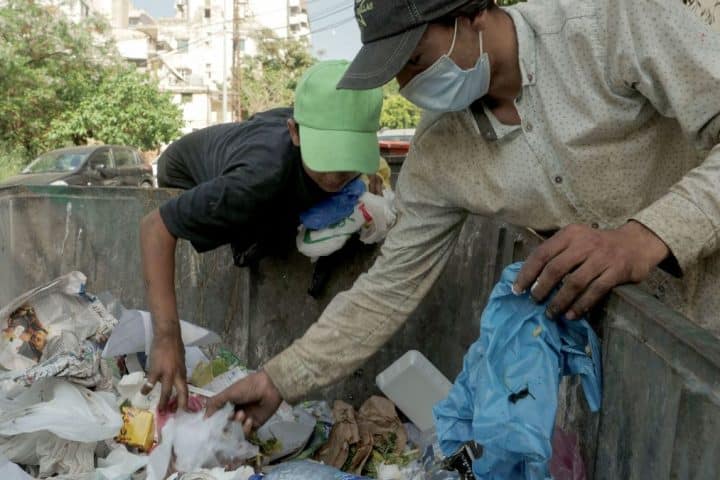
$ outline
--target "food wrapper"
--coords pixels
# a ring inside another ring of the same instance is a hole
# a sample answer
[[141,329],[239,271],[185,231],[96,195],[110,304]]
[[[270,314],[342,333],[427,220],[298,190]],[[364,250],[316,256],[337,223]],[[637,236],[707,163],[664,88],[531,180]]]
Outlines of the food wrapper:
[[115,439],[117,442],[122,443],[130,447],[135,447],[147,453],[152,447],[155,439],[155,425],[153,413],[147,410],[143,410],[133,407],[122,407],[123,425],[119,434]]

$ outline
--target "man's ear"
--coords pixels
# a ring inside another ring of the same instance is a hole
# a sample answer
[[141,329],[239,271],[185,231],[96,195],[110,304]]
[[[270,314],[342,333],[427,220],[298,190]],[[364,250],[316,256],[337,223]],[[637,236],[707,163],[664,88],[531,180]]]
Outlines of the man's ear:
[[293,143],[296,147],[300,147],[299,127],[298,123],[294,119],[290,118],[287,121],[288,129]]

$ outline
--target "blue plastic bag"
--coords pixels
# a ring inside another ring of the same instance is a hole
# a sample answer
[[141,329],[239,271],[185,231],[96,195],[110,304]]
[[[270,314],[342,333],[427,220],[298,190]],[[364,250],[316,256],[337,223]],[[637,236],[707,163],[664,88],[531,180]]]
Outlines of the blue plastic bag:
[[586,321],[549,320],[545,315],[545,305],[533,303],[528,294],[515,296],[510,288],[523,264],[516,263],[505,269],[482,316],[480,339],[472,345],[464,360],[464,367],[446,399],[436,405],[433,410],[441,448],[446,456],[454,452],[465,442],[472,439],[484,446],[483,456],[474,462],[473,471],[479,480],[550,479],[548,466],[552,451],[552,435],[557,407],[557,397],[561,376],[580,374],[586,398],[592,411],[598,411],[601,401],[601,354],[597,337]]
[[323,229],[335,224],[348,217],[352,214],[359,199],[366,191],[366,187],[363,181],[357,178],[345,186],[341,191],[322,201],[300,214],[301,223],[308,229],[313,230],[318,230]]
[[364,477],[344,472],[333,467],[319,463],[310,461],[293,461],[291,462],[283,463],[273,469],[267,474],[263,476],[254,476],[249,480],[305,480],[309,479],[316,480],[371,480],[367,477]]

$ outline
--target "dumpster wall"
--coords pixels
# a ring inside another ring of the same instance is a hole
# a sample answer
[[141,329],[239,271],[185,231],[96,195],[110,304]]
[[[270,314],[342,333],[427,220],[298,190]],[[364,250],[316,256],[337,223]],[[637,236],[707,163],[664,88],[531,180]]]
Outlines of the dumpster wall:
[[[603,339],[605,392],[601,414],[590,414],[577,385],[567,381],[561,393],[558,425],[579,436],[590,479],[720,479],[720,342],[636,287],[618,288],[590,319]],[[0,305],[29,289],[76,268],[88,275],[90,292],[110,291],[129,308],[145,308],[138,242],[138,220],[174,193],[164,190],[120,189],[76,189],[64,187],[0,188]],[[284,348],[313,322],[335,293],[350,287],[355,278],[370,266],[376,252],[368,248],[335,272],[324,295],[316,301],[306,294],[313,269],[308,259],[294,252],[283,258],[266,258],[255,270],[234,268],[228,247],[198,256],[186,242],[179,242],[176,282],[181,317],[218,331],[227,345],[254,368]],[[466,225],[448,267],[427,298],[397,335],[351,378],[318,394],[328,399],[342,398],[357,405],[374,390],[374,376],[410,348],[419,349],[452,380],[461,369],[464,352],[478,336],[480,314],[502,267],[525,256],[537,240],[524,231],[472,216]]]

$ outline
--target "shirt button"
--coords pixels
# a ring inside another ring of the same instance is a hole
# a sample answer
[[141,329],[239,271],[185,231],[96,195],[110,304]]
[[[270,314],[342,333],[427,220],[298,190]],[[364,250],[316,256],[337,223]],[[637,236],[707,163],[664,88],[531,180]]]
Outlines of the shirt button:
[[533,130],[533,126],[531,122],[526,122],[525,124],[525,128],[526,132],[532,132]]
[[529,82],[532,82],[534,77],[532,73],[528,73],[527,78]]
[[554,180],[556,184],[561,184],[563,181],[563,177],[558,175],[558,176],[555,177]]
[[597,222],[593,222],[591,225],[591,226],[593,229],[597,229],[599,228],[599,224]]

